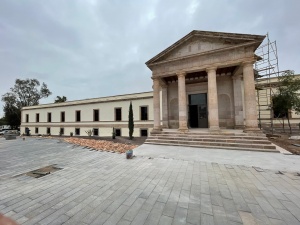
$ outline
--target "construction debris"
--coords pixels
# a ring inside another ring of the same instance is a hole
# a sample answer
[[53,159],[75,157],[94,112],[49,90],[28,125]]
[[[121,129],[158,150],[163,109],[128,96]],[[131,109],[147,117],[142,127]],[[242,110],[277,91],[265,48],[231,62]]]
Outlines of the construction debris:
[[112,151],[120,153],[124,153],[128,150],[134,149],[134,148],[138,147],[137,145],[125,144],[119,143],[115,143],[111,141],[97,140],[90,139],[74,138],[65,138],[64,141],[66,141],[66,142],[78,145],[92,148],[97,150]]

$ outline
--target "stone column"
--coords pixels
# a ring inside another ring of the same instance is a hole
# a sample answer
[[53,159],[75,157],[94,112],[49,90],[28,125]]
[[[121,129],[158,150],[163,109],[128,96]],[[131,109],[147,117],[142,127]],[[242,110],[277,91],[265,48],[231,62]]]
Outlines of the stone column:
[[234,102],[235,124],[235,129],[244,129],[244,120],[243,103],[242,84],[242,75],[234,75],[236,76],[232,76],[233,84]]
[[178,79],[178,99],[179,117],[179,129],[177,129],[181,132],[186,132],[188,131],[187,122],[187,111],[186,94],[185,79],[186,73],[184,72],[179,72],[181,73],[177,73]]
[[218,68],[207,68],[206,73],[207,71],[208,81],[208,116],[209,130],[214,131],[218,131],[220,130],[219,125],[218,103],[217,85],[216,78],[216,69]]
[[168,114],[168,85],[164,83],[161,83],[162,97],[162,127],[165,128],[169,128],[168,119],[169,121]]
[[259,131],[258,127],[257,114],[256,99],[255,86],[254,75],[253,66],[253,62],[251,61],[249,62],[244,62],[243,65],[243,70],[244,88],[244,92],[245,112],[245,127],[244,132],[257,132]]
[[160,118],[160,83],[159,78],[153,77],[152,76],[153,82],[153,102],[154,120],[154,127],[152,131],[153,132],[157,132],[161,131]]

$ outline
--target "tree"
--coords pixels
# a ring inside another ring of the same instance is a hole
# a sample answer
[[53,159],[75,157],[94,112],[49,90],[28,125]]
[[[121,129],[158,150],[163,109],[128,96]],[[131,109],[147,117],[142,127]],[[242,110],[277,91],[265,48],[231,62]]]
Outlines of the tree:
[[132,102],[130,102],[129,111],[129,118],[128,123],[129,133],[129,137],[131,141],[133,138],[132,134],[133,136],[134,126],[134,119],[133,115]]
[[42,84],[40,88],[40,82],[36,79],[27,79],[23,80],[19,79],[16,79],[14,87],[10,88],[10,92],[8,92],[2,96],[2,100],[4,103],[4,112],[6,121],[13,127],[18,127],[21,123],[21,111],[22,107],[38,105],[40,99],[45,98],[52,94],[45,83]]
[[7,122],[5,117],[1,117],[3,118],[0,118],[0,126],[4,125],[8,125],[8,122]]
[[277,116],[281,117],[283,120],[283,125],[284,123],[284,119],[287,118],[290,131],[291,134],[293,132],[292,131],[290,123],[290,115],[289,110],[293,110],[297,113],[295,114],[300,114],[300,99],[299,95],[300,87],[300,79],[294,76],[294,72],[292,71],[288,71],[283,73],[279,78],[278,76],[278,92],[272,96],[273,108],[273,113],[276,112]]
[[54,102],[54,103],[58,103],[65,102],[67,101],[67,97],[63,96],[62,97],[58,96],[57,96]]

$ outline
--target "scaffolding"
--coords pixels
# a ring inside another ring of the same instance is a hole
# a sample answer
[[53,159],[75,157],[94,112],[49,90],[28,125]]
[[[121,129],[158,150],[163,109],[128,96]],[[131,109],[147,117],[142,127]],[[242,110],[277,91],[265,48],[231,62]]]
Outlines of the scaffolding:
[[278,77],[282,71],[279,70],[278,58],[276,41],[270,41],[268,33],[265,40],[262,44],[256,51],[255,53],[258,59],[255,64],[256,85],[257,97],[258,118],[259,124],[259,128],[262,129],[262,120],[268,121],[267,124],[269,123],[272,134],[274,129],[273,116],[273,109],[272,96],[276,90],[277,82],[275,82],[271,79]]

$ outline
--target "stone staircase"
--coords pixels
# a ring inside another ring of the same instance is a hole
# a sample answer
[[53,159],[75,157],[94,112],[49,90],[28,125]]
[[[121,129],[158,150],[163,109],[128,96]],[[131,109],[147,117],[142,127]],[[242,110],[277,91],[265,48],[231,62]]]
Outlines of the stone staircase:
[[157,133],[153,133],[146,139],[145,144],[169,145],[176,146],[183,146],[203,148],[213,148],[224,149],[239,150],[252,151],[275,152],[279,152],[274,145],[271,144],[271,143],[263,133],[258,134],[254,134],[238,132],[196,132],[190,131],[186,133],[182,133],[175,131],[164,131]]

